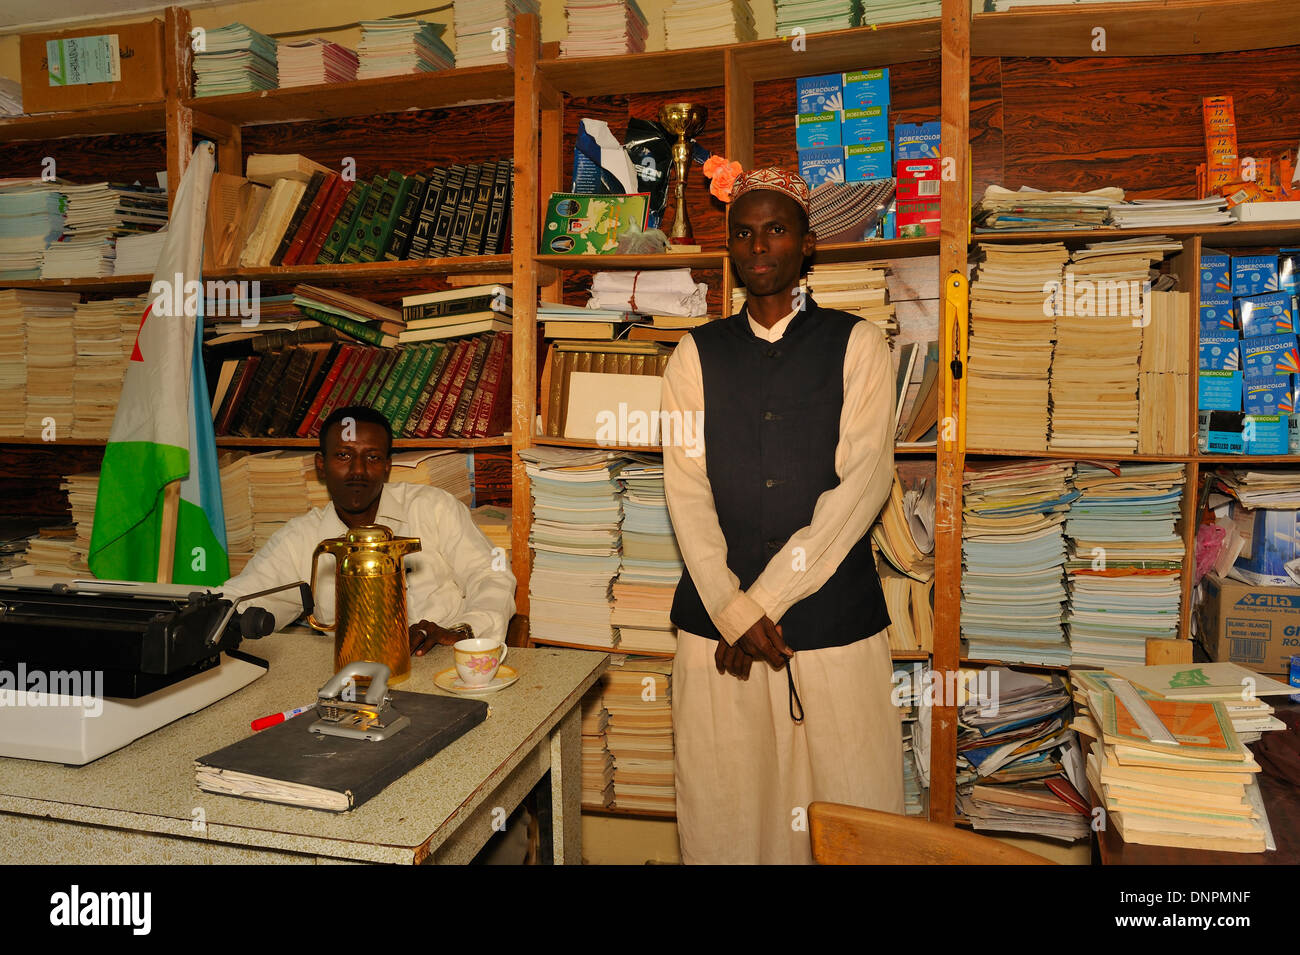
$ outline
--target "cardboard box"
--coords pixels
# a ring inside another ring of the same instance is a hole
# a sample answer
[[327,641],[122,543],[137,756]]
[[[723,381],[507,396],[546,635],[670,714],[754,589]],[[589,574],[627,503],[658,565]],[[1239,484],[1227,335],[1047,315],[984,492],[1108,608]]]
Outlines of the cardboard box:
[[[1267,376],[1246,376],[1244,380],[1242,411],[1249,415],[1269,415],[1288,414],[1292,411],[1291,404],[1292,397],[1290,376],[1265,375]],[[1284,447],[1279,453],[1287,453]]]
[[1240,346],[1243,370],[1248,373],[1261,374],[1288,374],[1300,372],[1300,353],[1297,349],[1297,342],[1295,334],[1279,334],[1258,336],[1242,340]]
[[1199,312],[1199,324],[1204,336],[1206,329],[1213,328],[1231,331],[1236,329],[1234,321],[1233,299],[1226,294],[1208,294],[1203,290],[1200,297]]
[[1242,411],[1243,377],[1241,371],[1221,370],[1199,370],[1198,375],[1198,412],[1219,411],[1238,412]]
[[896,123],[894,129],[895,151],[895,162],[907,159],[936,158],[940,157],[941,129],[939,121],[932,121],[919,124]]
[[1246,455],[1283,455],[1289,453],[1289,415],[1271,415],[1245,414],[1243,418],[1242,445]]
[[888,106],[872,106],[842,110],[842,136],[844,145],[872,143],[889,140]]
[[797,78],[796,83],[797,113],[817,113],[827,111],[841,110],[843,106],[842,74],[836,73],[826,75]]
[[[1223,410],[1198,410],[1198,450],[1204,453],[1219,454],[1243,454],[1242,430],[1244,414],[1238,412]],[[1213,373],[1202,373],[1202,380],[1204,375]]]
[[800,150],[842,145],[841,134],[841,114],[837,111],[823,111],[825,112],[800,114],[796,116],[796,147]]
[[805,179],[811,189],[826,182],[845,183],[845,160],[843,147],[837,146],[798,150],[799,172],[801,177]]
[[1231,256],[1231,281],[1233,298],[1279,291],[1278,261],[1275,255]]
[[916,200],[936,200],[940,199],[941,162],[938,158],[904,160],[898,163],[896,170],[897,180],[897,195],[899,199]]
[[1287,673],[1291,656],[1300,646],[1300,587],[1263,587],[1229,579],[1223,581],[1211,574],[1204,581],[1204,598],[1195,608],[1198,625],[1198,638],[1213,661],[1234,662],[1262,673]]
[[875,143],[853,144],[845,146],[845,173],[847,182],[860,182],[891,177],[891,145],[887,140]]
[[1272,335],[1294,332],[1292,305],[1292,295],[1288,292],[1276,292],[1267,294],[1242,297],[1236,300],[1235,309],[1240,318],[1242,338],[1264,335]]
[[1200,370],[1227,371],[1241,370],[1242,365],[1239,339],[1235,331],[1216,331],[1208,333],[1202,331],[1198,347],[1198,366]]
[[849,109],[880,105],[888,105],[890,101],[888,67],[883,69],[863,70],[844,73],[842,79],[843,109]]
[[897,209],[897,227],[898,238],[910,238],[940,235],[940,200],[911,200],[899,198],[896,203]]
[[1229,296],[1231,292],[1230,271],[1230,256],[1226,253],[1204,251],[1200,261],[1200,292],[1202,300],[1212,296]]
[[[147,22],[30,34],[20,36],[21,83],[24,110],[30,114],[104,106],[158,102],[164,98],[163,79],[163,21],[153,20]],[[56,77],[51,81],[51,51]]]

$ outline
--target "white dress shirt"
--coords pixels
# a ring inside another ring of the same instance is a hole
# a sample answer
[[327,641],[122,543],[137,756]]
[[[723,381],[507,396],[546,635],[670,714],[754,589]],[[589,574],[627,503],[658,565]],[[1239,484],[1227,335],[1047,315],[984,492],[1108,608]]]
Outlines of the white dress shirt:
[[[842,410],[834,464],[840,483],[819,495],[809,524],[792,535],[747,591],[741,591],[738,577],[727,566],[727,545],[716,514],[703,448],[703,427],[698,428],[699,444],[689,450],[679,446],[664,447],[666,495],[680,550],[706,610],[728,643],[733,643],[765,614],[776,624],[793,604],[818,590],[831,576],[852,547],[868,531],[889,496],[893,480],[893,371],[885,335],[871,322],[859,321],[851,330],[844,357]],[[681,339],[665,368],[661,408],[685,413],[704,411],[703,375],[698,351],[690,334]],[[780,341],[797,308],[768,329],[750,318],[750,328],[761,341]]]
[[[471,626],[475,636],[503,641],[514,609],[515,579],[503,554],[496,553],[473,523],[467,508],[448,492],[434,487],[405,483],[385,483],[374,523],[388,526],[396,537],[418,537],[423,548],[405,557],[408,624],[426,620],[448,628],[465,622]],[[331,503],[292,520],[274,534],[241,572],[221,589],[229,596],[242,596],[287,583],[310,580],[313,551],[322,540],[343,536],[348,530]],[[333,623],[336,562],[332,555],[322,555],[314,595],[316,619]],[[302,615],[302,607],[295,590],[258,599],[257,604],[274,614],[278,631]]]

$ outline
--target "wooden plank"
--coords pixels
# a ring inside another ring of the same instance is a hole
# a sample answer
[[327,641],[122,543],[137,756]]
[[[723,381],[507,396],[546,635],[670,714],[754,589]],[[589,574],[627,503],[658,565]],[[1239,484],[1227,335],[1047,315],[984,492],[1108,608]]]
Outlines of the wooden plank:
[[1177,639],[1147,638],[1145,650],[1145,663],[1149,666],[1155,666],[1169,664],[1189,664],[1193,663],[1192,641],[1188,639]]
[[631,55],[541,60],[539,69],[549,82],[565,94],[576,97],[596,96],[616,91],[620,94],[665,92],[690,88],[720,86],[724,83],[724,57],[729,47],[703,47],[676,51],[653,51]]
[[536,78],[540,31],[537,15],[525,14],[516,19],[514,110],[514,162],[512,274],[515,293],[512,377],[512,564],[517,583],[515,612],[528,615],[529,603],[531,498],[526,469],[517,452],[532,445],[537,402],[536,306],[537,264],[533,253],[538,245],[538,178],[540,93]]
[[181,104],[189,94],[192,65],[192,51],[189,40],[190,15],[187,10],[177,7],[168,7],[165,14],[164,45],[164,87],[166,111],[166,163],[169,212],[193,150],[192,112]]
[[148,102],[138,104],[104,107],[81,111],[67,111],[29,116],[0,118],[0,142],[10,142],[164,131],[166,124],[166,107],[164,102]]
[[498,272],[512,260],[509,254],[466,256],[415,260],[319,265],[237,267],[210,270],[206,275],[210,278],[218,278],[292,282],[300,281],[315,283],[332,280],[361,282],[414,277],[427,273],[487,273]]
[[720,269],[726,266],[728,260],[725,251],[705,251],[697,253],[625,255],[621,254],[593,255],[573,255],[539,254],[532,256],[534,262],[558,269],[567,270],[636,269],[642,270],[687,268]]
[[940,19],[930,19],[874,25],[797,37],[763,40],[732,47],[737,61],[755,81],[783,79],[891,65],[905,62],[938,58],[940,53]]
[[[942,230],[939,251],[940,282],[954,272],[965,275],[967,245],[969,158],[967,127],[969,107],[969,32],[970,6],[968,0],[943,0],[941,24],[943,33],[941,116],[942,155],[950,173],[941,184]],[[937,454],[935,537],[935,568],[934,670],[944,673],[960,668],[961,487],[964,456],[959,450],[947,450],[942,439]],[[930,820],[951,825],[955,816],[955,774],[957,719],[955,699],[932,709]],[[940,335],[941,374],[950,379],[956,343]],[[939,421],[940,439],[944,437],[945,421]]]
[[[509,446],[512,437],[507,435],[478,438],[398,438],[393,441],[394,449],[415,448],[445,448],[458,449],[497,448]],[[319,448],[319,438],[217,436],[215,440],[217,447],[244,448]]]
[[746,170],[755,168],[754,155],[755,120],[754,79],[752,74],[733,49],[725,55],[725,89],[724,93],[725,125],[725,158],[738,163]]
[[245,125],[314,121],[507,101],[514,91],[512,70],[508,65],[500,64],[399,76],[200,98],[190,100],[187,105],[236,124]]
[[[1028,57],[1172,55],[1258,49],[1300,44],[1300,6],[1268,0],[1172,0],[1168,2],[1095,4],[1007,11],[974,16],[970,31],[970,49],[978,56]],[[1093,32],[1098,28],[1105,30],[1103,38]],[[1179,82],[1189,77],[1179,72]]]
[[[558,97],[549,105],[543,103],[541,114],[540,137],[540,168],[538,188],[538,216],[545,216],[545,205],[552,193],[565,191],[563,180],[565,162],[564,139],[564,102],[562,97]],[[541,301],[556,303],[562,301],[562,282],[559,274],[555,272],[541,288]],[[543,87],[550,88],[549,82],[545,82]]]

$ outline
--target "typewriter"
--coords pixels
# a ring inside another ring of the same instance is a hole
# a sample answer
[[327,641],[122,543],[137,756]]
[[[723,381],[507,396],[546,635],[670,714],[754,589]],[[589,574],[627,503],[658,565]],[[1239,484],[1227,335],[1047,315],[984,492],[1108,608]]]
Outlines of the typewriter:
[[[99,580],[17,578],[0,581],[0,755],[82,765],[243,688],[266,672],[266,663],[238,650],[243,639],[258,639],[274,630],[274,617],[257,606],[239,611],[236,606],[275,590],[231,600],[216,592],[190,586]],[[300,588],[306,607],[312,603],[306,583],[276,589]]]

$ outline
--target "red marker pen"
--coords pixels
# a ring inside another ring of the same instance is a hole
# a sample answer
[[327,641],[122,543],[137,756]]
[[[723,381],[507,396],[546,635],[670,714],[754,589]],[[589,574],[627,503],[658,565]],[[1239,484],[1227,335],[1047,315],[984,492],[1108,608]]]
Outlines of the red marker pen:
[[287,711],[262,717],[251,722],[251,729],[255,732],[268,728],[314,708],[316,704],[312,704]]

